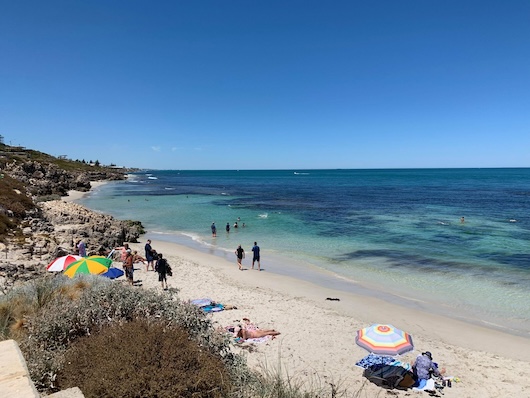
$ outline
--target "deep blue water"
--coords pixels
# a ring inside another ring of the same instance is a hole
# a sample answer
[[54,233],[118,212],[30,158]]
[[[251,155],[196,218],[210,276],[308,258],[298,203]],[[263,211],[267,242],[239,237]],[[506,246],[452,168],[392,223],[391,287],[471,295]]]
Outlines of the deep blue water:
[[[262,248],[265,265],[267,256],[276,262],[306,264],[332,271],[339,277],[369,286],[377,286],[401,296],[405,294],[429,302],[438,302],[452,311],[461,311],[460,315],[498,324],[509,323],[516,330],[530,331],[530,169],[408,169],[404,170],[295,170],[253,171],[150,171],[132,174],[127,181],[108,184],[82,201],[83,205],[124,218],[141,220],[150,231],[164,234],[168,240],[178,237],[179,243],[189,242],[229,253],[240,243],[248,251],[256,239]],[[227,222],[232,226],[239,216],[240,227],[226,235],[224,228]],[[218,228],[218,238],[211,238],[210,224],[215,221]]]

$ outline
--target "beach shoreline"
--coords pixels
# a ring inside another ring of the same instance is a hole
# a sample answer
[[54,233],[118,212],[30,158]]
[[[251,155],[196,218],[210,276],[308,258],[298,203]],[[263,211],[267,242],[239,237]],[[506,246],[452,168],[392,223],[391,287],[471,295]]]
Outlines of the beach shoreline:
[[110,182],[111,181],[91,181],[90,184],[91,186],[90,191],[84,191],[86,192],[81,191],[71,190],[67,192],[67,196],[62,197],[61,199],[66,202],[74,202],[78,201],[88,195],[93,191],[98,188]]
[[[262,328],[274,328],[282,333],[277,338],[255,346],[254,352],[240,350],[252,367],[276,368],[279,364],[289,375],[298,377],[311,384],[317,380],[336,383],[339,379],[343,386],[354,391],[363,387],[376,393],[382,389],[372,384],[364,385],[365,379],[355,363],[369,353],[355,344],[356,331],[373,323],[389,323],[412,334],[416,350],[400,357],[401,361],[410,362],[423,351],[431,351],[440,365],[447,368],[448,374],[460,378],[463,383],[456,383],[451,390],[446,390],[446,395],[458,397],[497,397],[501,388],[510,396],[523,396],[530,391],[530,382],[522,375],[530,369],[530,353],[520,348],[529,345],[527,339],[417,310],[399,307],[374,298],[342,292],[337,296],[337,291],[293,278],[251,269],[249,258],[243,260],[244,270],[239,272],[235,258],[230,261],[174,243],[153,240],[152,246],[167,258],[173,269],[173,277],[169,277],[169,286],[179,288],[179,297],[184,300],[208,298],[223,304],[238,307],[209,315],[217,328],[239,324],[245,316]],[[145,265],[137,263],[134,277],[146,288],[161,289],[155,272],[145,270]],[[143,254],[145,239],[140,243],[130,243],[131,248]],[[329,297],[341,299],[337,301],[325,300]],[[496,393],[490,390],[496,384]]]
[[[210,314],[216,327],[238,324],[245,316],[262,328],[273,328],[283,333],[277,338],[253,347],[252,353],[239,349],[252,367],[281,368],[288,374],[309,384],[339,382],[351,391],[366,389],[373,395],[381,392],[381,388],[366,382],[361,369],[354,364],[368,353],[354,343],[356,331],[373,323],[388,323],[407,331],[414,337],[415,350],[400,357],[401,361],[411,361],[422,351],[430,350],[439,364],[447,368],[448,374],[460,378],[463,383],[455,383],[452,389],[445,389],[446,396],[463,397],[530,396],[530,383],[524,375],[530,373],[530,352],[521,347],[528,347],[529,339],[426,312],[422,309],[406,308],[375,298],[326,288],[301,279],[265,271],[250,270],[251,258],[243,260],[245,271],[238,271],[234,254],[232,262],[230,252],[223,258],[175,243],[157,240],[148,233],[142,237],[142,242],[129,244],[143,256],[145,240],[151,237],[153,249],[163,253],[173,268],[173,276],[169,280],[170,287],[178,287],[180,299],[189,300],[207,297],[217,302],[238,307],[237,309]],[[134,280],[141,281],[142,288],[160,288],[156,273],[145,271],[145,266],[138,262]],[[407,392],[397,391],[398,396],[404,396]],[[325,300],[329,297],[341,299],[337,301]],[[266,268],[266,256],[261,267]]]

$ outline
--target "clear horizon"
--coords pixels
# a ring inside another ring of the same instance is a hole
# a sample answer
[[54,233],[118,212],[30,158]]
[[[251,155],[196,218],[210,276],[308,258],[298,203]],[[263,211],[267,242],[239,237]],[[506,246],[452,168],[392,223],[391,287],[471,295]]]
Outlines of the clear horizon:
[[529,168],[530,126],[530,42],[530,3],[522,1],[409,2],[405,4],[387,0],[374,3],[340,1],[329,4],[315,1],[269,2],[260,5],[241,1],[222,3],[209,0],[202,2],[93,1],[88,3],[53,0],[46,2],[33,1],[5,3],[0,16],[0,132],[6,144],[23,146],[54,155],[144,169],[199,170],[487,168]]

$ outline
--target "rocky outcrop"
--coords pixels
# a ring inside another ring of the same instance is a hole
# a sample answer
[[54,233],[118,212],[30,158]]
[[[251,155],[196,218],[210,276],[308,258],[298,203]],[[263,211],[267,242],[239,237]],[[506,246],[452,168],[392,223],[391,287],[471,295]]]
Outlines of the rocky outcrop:
[[91,181],[110,180],[123,180],[128,170],[109,167],[92,166],[81,162],[55,158],[40,152],[18,148],[16,152],[4,144],[0,164],[1,168],[0,185],[4,195],[0,195],[0,228],[3,232],[0,237],[0,290],[11,287],[16,283],[34,278],[46,273],[45,267],[53,258],[73,252],[74,240],[83,239],[90,254],[97,254],[101,251],[122,245],[125,241],[136,242],[143,229],[139,222],[117,220],[110,216],[91,211],[78,204],[65,202],[60,200],[45,201],[67,195],[68,191],[73,190],[87,192],[91,187]]
[[115,219],[111,216],[95,212],[75,203],[56,200],[38,204],[40,211],[30,214],[22,223],[21,233],[9,239],[6,244],[0,244],[0,287],[9,288],[17,283],[32,279],[46,273],[46,267],[53,258],[66,254],[73,253],[74,243],[77,239],[83,239],[87,247],[88,254],[96,254],[123,244],[123,242],[137,242],[140,235],[143,231],[141,223],[136,221],[124,221]]
[[45,196],[52,195],[65,196],[69,190],[86,191],[91,189],[90,181],[107,180],[123,180],[125,177],[123,171],[106,168],[98,168],[93,171],[67,170],[62,169],[57,165],[53,163],[43,163],[36,161],[29,160],[24,162],[18,161],[14,161],[6,164],[4,170],[9,175],[25,184],[29,192],[35,196]]

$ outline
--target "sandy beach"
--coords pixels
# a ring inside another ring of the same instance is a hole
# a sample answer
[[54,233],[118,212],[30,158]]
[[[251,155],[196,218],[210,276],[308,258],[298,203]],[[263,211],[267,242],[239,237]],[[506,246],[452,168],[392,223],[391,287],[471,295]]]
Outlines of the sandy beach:
[[[530,397],[530,339],[410,308],[406,308],[372,297],[366,297],[325,288],[306,281],[267,272],[266,252],[262,254],[262,271],[251,270],[251,256],[243,260],[244,271],[238,271],[235,253],[231,261],[178,244],[159,241],[152,238],[152,247],[167,258],[173,269],[173,276],[169,278],[169,285],[179,289],[179,295],[184,301],[207,297],[218,303],[238,308],[209,314],[217,328],[240,324],[245,317],[249,319],[261,329],[277,329],[282,334],[275,338],[246,348],[235,347],[253,368],[271,370],[281,368],[281,373],[303,383],[309,388],[324,388],[331,392],[328,383],[333,383],[353,394],[361,390],[364,396],[374,397],[386,395],[386,390],[368,381],[362,376],[363,370],[354,364],[369,353],[355,343],[356,331],[375,323],[391,324],[410,333],[414,340],[415,350],[398,358],[404,362],[411,362],[423,351],[432,351],[435,361],[447,370],[446,376],[453,376],[461,380],[443,391],[446,397]],[[162,289],[155,272],[146,270],[146,265],[138,262],[135,266],[135,279],[142,288]],[[131,248],[143,256],[145,242],[149,237],[148,233],[140,243],[130,243]],[[395,396],[423,395],[428,393],[409,390],[392,390]],[[74,202],[88,193],[72,191],[63,200]],[[106,182],[92,182],[93,189]],[[329,297],[341,299],[337,301],[325,300]]]
[[[65,196],[61,198],[63,201],[70,202],[74,202],[82,198],[88,194],[90,192],[84,192],[72,190],[71,190],[69,191],[68,192],[68,196]],[[107,181],[92,181],[90,182],[91,186],[91,190],[97,189],[99,187],[109,182]]]
[[[185,300],[208,298],[220,303],[238,307],[209,315],[217,326],[237,325],[245,316],[261,328],[274,328],[282,333],[277,338],[252,346],[253,350],[239,349],[252,367],[271,369],[281,366],[283,373],[304,381],[308,385],[324,387],[331,382],[347,388],[352,393],[362,389],[369,397],[386,394],[385,390],[367,381],[362,375],[362,370],[354,364],[368,353],[354,342],[356,331],[373,323],[389,323],[413,334],[415,350],[399,358],[403,361],[411,361],[423,351],[430,350],[436,362],[447,369],[447,375],[458,377],[461,381],[444,390],[446,397],[530,397],[530,352],[528,339],[417,311],[396,306],[375,299],[335,292],[303,281],[250,269],[251,262],[249,258],[243,260],[244,272],[237,269],[235,254],[233,263],[177,244],[153,241],[153,248],[164,255],[172,266],[174,276],[169,278],[170,287],[180,288],[180,297]],[[143,288],[161,289],[155,272],[146,272],[144,264],[136,263],[135,280],[140,280]],[[427,393],[394,390],[399,397]],[[130,245],[143,255],[145,242]],[[327,301],[327,297],[340,298],[340,301]],[[266,255],[261,265],[266,270]]]

